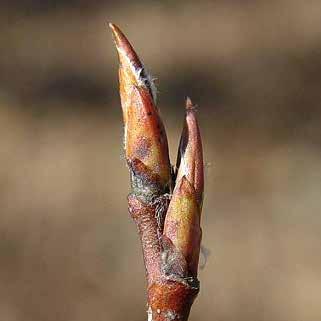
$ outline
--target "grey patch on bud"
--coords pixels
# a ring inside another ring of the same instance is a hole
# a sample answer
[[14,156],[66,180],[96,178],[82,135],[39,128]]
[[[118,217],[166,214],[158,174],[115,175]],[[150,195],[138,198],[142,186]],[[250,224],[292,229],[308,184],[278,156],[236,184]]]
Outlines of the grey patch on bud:
[[155,197],[159,194],[159,188],[156,184],[150,183],[146,183],[146,178],[145,180],[143,176],[135,174],[133,171],[130,171],[132,192],[135,195],[139,198],[146,203],[148,203],[152,202]]
[[[157,199],[160,200],[163,195],[166,195],[169,190],[169,186],[164,186],[160,183],[156,177],[151,177],[148,173],[144,172],[144,169],[139,170],[137,167],[135,169],[134,163],[128,160],[127,159],[127,163],[130,170],[130,178],[132,190],[132,194],[136,195],[139,199],[140,198],[143,202],[152,204],[153,206]],[[159,211],[165,202],[158,201],[161,205]]]
[[163,274],[171,279],[177,279],[181,280],[186,278],[187,276],[188,269],[186,260],[183,254],[179,251],[176,248],[173,244],[170,239],[163,235],[161,239],[162,246],[163,250],[161,254],[161,260],[162,264],[161,266]]
[[171,196],[171,195],[167,193],[165,194],[155,198],[152,203],[153,206],[155,206],[155,215],[160,233],[163,233],[164,227],[164,223],[167,210],[170,202]]
[[183,254],[179,251],[176,248],[169,238],[167,236],[163,235],[161,239],[160,239],[163,250],[161,254],[161,261],[162,265],[161,266],[162,272],[165,276],[167,280],[178,282],[182,283],[188,286],[192,289],[199,291],[200,284],[198,278],[188,275],[188,266],[185,258]]
[[177,318],[179,318],[179,315],[173,311],[171,310],[166,310],[168,311],[164,312],[164,315],[168,321],[172,321],[176,319]]
[[182,262],[182,256],[183,255],[178,252],[174,253],[170,253],[170,251],[164,250],[161,255],[162,263],[162,272],[167,276],[177,278],[184,278],[186,274],[186,262]]
[[131,195],[132,194],[138,197],[142,202],[147,203],[154,206],[158,198],[159,207],[159,211],[163,209],[166,213],[165,205],[168,203],[160,200],[164,199],[164,200],[168,197],[164,196],[170,191],[170,182],[165,184],[161,182],[159,175],[151,171],[143,162],[136,158],[132,159],[127,159],[127,164],[130,171],[130,178],[132,191]]

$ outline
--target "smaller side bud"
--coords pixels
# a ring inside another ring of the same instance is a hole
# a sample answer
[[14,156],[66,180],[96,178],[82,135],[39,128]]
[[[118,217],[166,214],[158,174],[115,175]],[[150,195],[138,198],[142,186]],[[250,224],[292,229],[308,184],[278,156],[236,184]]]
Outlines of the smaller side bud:
[[164,229],[164,236],[170,240],[177,251],[183,255],[187,263],[188,269],[186,275],[196,277],[197,273],[200,249],[201,238],[200,217],[200,211],[195,190],[187,178],[184,175],[181,180],[177,184],[174,190],[165,220]]
[[184,125],[180,141],[176,166],[177,170],[177,182],[179,182],[184,175],[192,185],[194,187],[198,204],[202,207],[204,184],[204,168],[203,159],[202,142],[199,128],[196,116],[196,110],[189,97],[186,101],[186,113]]

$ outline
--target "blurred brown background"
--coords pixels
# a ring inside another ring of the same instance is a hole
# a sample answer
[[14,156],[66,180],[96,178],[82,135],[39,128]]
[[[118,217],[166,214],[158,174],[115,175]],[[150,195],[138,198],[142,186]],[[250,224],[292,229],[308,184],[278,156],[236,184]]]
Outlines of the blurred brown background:
[[200,272],[201,292],[193,307],[190,320],[211,321],[321,321],[321,105],[321,2],[293,0],[265,1],[236,0],[198,1],[101,1],[1,0],[0,17],[0,291],[0,321],[138,321],[146,319],[144,270],[136,229],[127,212],[128,175],[122,151],[122,119],[118,94],[117,59],[107,21],[117,23],[125,32],[150,70],[158,79],[159,103],[167,130],[173,159],[176,152],[184,111],[184,97],[189,94],[197,105],[204,142],[207,181],[203,217],[204,246],[211,252],[204,269]]

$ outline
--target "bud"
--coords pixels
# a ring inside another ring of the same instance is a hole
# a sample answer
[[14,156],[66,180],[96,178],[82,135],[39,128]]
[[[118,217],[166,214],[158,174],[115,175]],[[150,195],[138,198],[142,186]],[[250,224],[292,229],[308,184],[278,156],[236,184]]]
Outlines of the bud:
[[[197,121],[195,108],[192,104],[191,100],[187,97],[186,106],[186,114],[185,121],[180,141],[178,153],[176,183],[166,216],[164,226],[164,236],[170,240],[174,247],[174,251],[180,252],[185,258],[188,268],[187,275],[197,276],[201,237],[200,219],[201,213],[204,184],[204,175],[201,137]],[[179,262],[175,265],[182,265]]]
[[199,257],[201,237],[200,220],[200,208],[197,199],[195,189],[186,177],[184,176],[177,183],[166,215],[164,229],[164,234],[172,243],[177,251],[183,255],[187,263],[188,269],[187,275],[197,276],[197,272]]
[[197,201],[201,209],[202,206],[204,185],[204,170],[202,146],[201,136],[197,121],[195,108],[189,98],[186,99],[186,115],[183,130],[180,141],[176,166],[177,170],[177,176],[176,181],[179,182],[184,175],[190,183],[194,186]]
[[[127,162],[131,168],[132,161],[144,163],[138,167],[147,169],[150,176],[156,176],[161,188],[158,192],[160,194],[168,191],[170,186],[171,178],[167,138],[164,126],[159,115],[159,111],[156,107],[156,90],[151,78],[147,73],[140,59],[127,39],[117,26],[110,24],[113,34],[120,61],[119,72],[120,93],[124,122],[124,137]],[[131,185],[135,184],[133,179]],[[137,173],[141,175],[146,173]]]

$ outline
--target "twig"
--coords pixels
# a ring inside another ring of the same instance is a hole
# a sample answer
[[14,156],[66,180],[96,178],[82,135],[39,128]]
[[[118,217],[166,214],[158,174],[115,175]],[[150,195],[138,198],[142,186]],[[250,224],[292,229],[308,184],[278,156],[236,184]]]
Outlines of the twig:
[[201,138],[196,118],[196,112],[190,99],[186,100],[186,114],[184,126],[180,142],[175,173],[170,165],[166,133],[156,105],[156,91],[152,79],[148,74],[138,56],[125,36],[116,25],[110,24],[113,34],[120,61],[119,71],[120,93],[124,124],[126,158],[131,180],[131,192],[128,197],[129,211],[137,226],[141,240],[146,271],[147,285],[148,321],[187,321],[191,306],[199,291],[199,283],[197,276],[201,237],[200,219],[202,205],[204,182],[202,147]]

